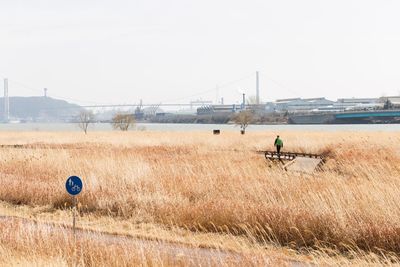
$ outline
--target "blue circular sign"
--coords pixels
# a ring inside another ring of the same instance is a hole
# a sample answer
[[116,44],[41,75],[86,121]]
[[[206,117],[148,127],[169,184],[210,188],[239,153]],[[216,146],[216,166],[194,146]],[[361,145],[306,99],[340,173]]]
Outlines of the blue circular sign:
[[68,178],[66,182],[66,189],[69,194],[74,196],[79,194],[82,190],[83,186],[82,181],[79,177],[75,176],[72,176]]

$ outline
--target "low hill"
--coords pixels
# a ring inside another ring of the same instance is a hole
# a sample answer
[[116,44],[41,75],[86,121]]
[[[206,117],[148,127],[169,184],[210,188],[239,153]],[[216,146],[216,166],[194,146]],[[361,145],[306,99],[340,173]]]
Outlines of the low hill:
[[[67,101],[55,99],[50,97],[9,97],[9,102],[10,110],[9,115],[10,119],[17,119],[31,121],[62,121],[69,120],[77,116],[82,109],[79,105],[68,103]],[[4,99],[2,96],[0,99],[0,110],[1,118],[4,119]]]

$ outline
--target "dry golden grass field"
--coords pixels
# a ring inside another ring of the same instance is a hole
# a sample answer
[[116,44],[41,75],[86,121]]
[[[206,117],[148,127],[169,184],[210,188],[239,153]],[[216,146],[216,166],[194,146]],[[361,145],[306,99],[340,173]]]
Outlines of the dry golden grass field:
[[[327,154],[327,161],[322,171],[311,174],[287,172],[277,166],[269,164],[262,155],[254,153],[260,149],[273,149],[274,132],[250,132],[243,136],[236,132],[224,132],[218,136],[203,132],[138,132],[54,133],[37,132],[23,133],[0,132],[0,215],[28,218],[33,224],[19,223],[5,217],[0,223],[0,261],[7,265],[72,265],[71,258],[76,258],[77,264],[91,266],[160,266],[177,265],[176,257],[162,251],[159,247],[142,249],[138,245],[102,242],[101,233],[120,234],[152,240],[159,240],[194,248],[214,248],[231,253],[227,258],[241,255],[240,265],[295,265],[301,263],[323,265],[373,265],[398,264],[400,253],[400,133],[346,132],[281,132],[286,151]],[[65,191],[65,181],[69,175],[77,175],[83,178],[85,188],[79,197],[78,227],[99,231],[99,238],[93,236],[78,238],[78,252],[73,252],[73,241],[68,234],[36,225],[32,221],[71,224],[71,198]],[[186,255],[182,255],[178,265],[201,265]],[[206,265],[238,265],[217,257]]]

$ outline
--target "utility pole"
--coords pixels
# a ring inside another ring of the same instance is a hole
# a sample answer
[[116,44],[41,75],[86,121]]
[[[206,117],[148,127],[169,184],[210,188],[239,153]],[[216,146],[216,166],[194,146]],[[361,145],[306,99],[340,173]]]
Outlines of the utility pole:
[[256,104],[259,105],[260,103],[259,87],[259,73],[260,72],[256,71]]
[[8,79],[4,79],[4,121],[7,122],[9,121],[9,103],[8,86]]

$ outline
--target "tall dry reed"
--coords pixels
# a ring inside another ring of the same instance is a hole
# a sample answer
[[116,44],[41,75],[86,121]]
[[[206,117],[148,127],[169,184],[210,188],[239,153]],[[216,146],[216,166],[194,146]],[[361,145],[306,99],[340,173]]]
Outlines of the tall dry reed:
[[352,248],[378,252],[382,250],[400,253],[400,137],[398,133],[340,132],[325,133],[287,132],[280,133],[285,143],[284,150],[330,154],[323,172],[308,174],[286,172],[276,166],[270,166],[261,155],[254,153],[259,149],[273,149],[274,133],[250,133],[243,136],[229,132],[216,137],[206,133],[178,133],[132,132],[128,133],[91,133],[85,136],[74,133],[21,133],[0,135],[4,145],[0,153],[0,199],[16,204],[43,205],[51,204],[55,208],[64,208],[71,204],[70,197],[65,193],[64,182],[69,175],[80,175],[84,180],[84,191],[79,197],[80,211],[127,218],[138,223],[143,222],[180,226],[198,231],[223,232],[246,236],[255,242],[271,242],[299,249],[307,247],[320,248],[332,248],[347,251]]

